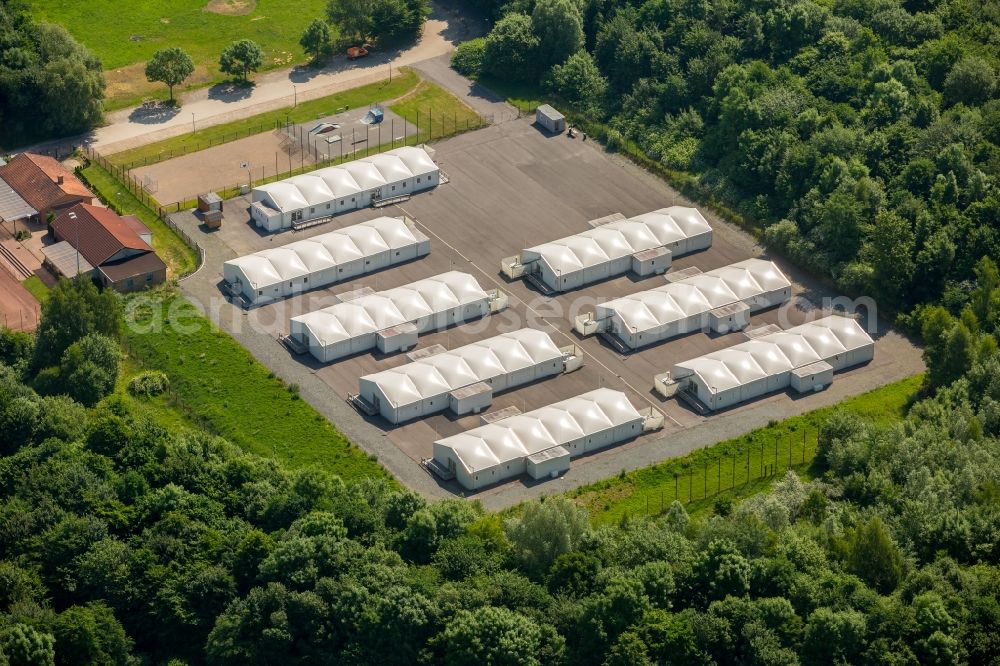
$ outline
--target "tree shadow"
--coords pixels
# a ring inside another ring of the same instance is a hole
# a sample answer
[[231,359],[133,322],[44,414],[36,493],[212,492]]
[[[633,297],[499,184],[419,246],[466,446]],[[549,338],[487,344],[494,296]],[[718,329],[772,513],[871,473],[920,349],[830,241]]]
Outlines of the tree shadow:
[[167,122],[176,116],[180,111],[179,105],[166,102],[148,102],[137,107],[128,115],[131,122],[143,124],[159,124]]
[[210,99],[230,103],[244,100],[250,97],[254,88],[253,82],[233,81],[228,81],[214,85],[209,88],[208,97]]
[[320,74],[324,73],[327,69],[328,62],[326,58],[319,63],[308,63],[293,67],[289,73],[288,79],[293,83],[307,83]]

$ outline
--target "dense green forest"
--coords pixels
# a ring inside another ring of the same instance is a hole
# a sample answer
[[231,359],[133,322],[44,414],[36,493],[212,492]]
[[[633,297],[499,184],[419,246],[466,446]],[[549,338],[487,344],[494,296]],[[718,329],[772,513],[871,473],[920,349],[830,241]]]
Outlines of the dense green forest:
[[[350,483],[311,468],[289,471],[196,429],[166,430],[136,407],[169,383],[162,374],[148,370],[119,387],[119,297],[84,282],[62,282],[51,292],[37,336],[0,332],[0,664],[599,664],[996,664],[1000,648],[1000,360],[995,353],[974,357],[955,379],[941,375],[937,394],[913,405],[905,421],[883,429],[841,412],[821,431],[815,481],[803,482],[792,472],[771,490],[734,506],[720,501],[711,519],[692,521],[678,502],[661,516],[595,529],[582,509],[562,497],[531,503],[508,515],[486,514],[478,504],[461,499],[431,503],[380,478]],[[986,322],[1000,319],[1000,285],[983,282],[973,292]],[[939,368],[953,368],[955,343],[945,338],[928,345],[928,358],[940,354]],[[975,326],[979,349],[997,330],[980,323],[969,306],[961,326]],[[980,272],[996,274],[996,266],[984,260]]]
[[102,120],[105,80],[99,60],[80,44],[61,26],[33,21],[25,3],[20,0],[0,0],[0,148],[10,148],[24,142],[83,132],[91,129]]
[[873,294],[884,309],[905,312],[920,303],[941,301],[957,314],[973,279],[972,268],[982,255],[1000,257],[1000,4],[992,0],[626,0],[477,0],[476,4],[499,19],[486,38],[463,44],[453,60],[457,70],[503,83],[538,85],[573,107],[578,117],[613,148],[629,142],[700,195],[718,200],[761,230],[769,247],[834,280],[845,290]]

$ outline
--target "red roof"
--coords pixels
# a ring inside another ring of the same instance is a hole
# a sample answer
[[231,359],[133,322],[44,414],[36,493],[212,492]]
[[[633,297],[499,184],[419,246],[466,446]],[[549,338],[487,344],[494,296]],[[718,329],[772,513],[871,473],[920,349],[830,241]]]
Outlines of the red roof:
[[5,165],[0,166],[0,177],[20,196],[38,211],[44,211],[82,200],[91,200],[95,197],[79,179],[56,160],[50,157],[29,153],[23,153],[18,155]]
[[[92,266],[99,267],[123,249],[130,249],[139,252],[152,252],[152,248],[142,240],[125,220],[109,209],[86,204],[77,204],[59,215],[51,224],[57,239],[66,241],[78,249],[81,254]],[[76,245],[79,236],[79,246]]]

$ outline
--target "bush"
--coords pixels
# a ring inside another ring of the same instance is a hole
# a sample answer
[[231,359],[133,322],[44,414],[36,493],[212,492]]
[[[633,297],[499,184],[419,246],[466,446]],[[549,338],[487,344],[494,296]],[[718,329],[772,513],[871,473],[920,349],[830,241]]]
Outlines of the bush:
[[475,78],[479,76],[481,72],[485,50],[485,38],[477,38],[461,43],[457,48],[453,54],[451,60],[451,67],[461,74],[471,78]]
[[128,392],[135,397],[150,397],[163,394],[169,387],[169,379],[166,374],[160,371],[147,371],[134,376],[128,383]]

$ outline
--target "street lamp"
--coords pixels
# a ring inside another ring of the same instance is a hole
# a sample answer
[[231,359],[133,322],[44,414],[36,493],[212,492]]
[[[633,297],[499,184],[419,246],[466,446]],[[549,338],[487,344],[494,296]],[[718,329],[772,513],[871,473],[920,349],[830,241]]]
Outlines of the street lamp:
[[195,131],[195,115],[192,111],[191,115],[192,117],[192,133],[196,132]]
[[297,107],[297,87],[294,83],[293,86],[293,107]]

